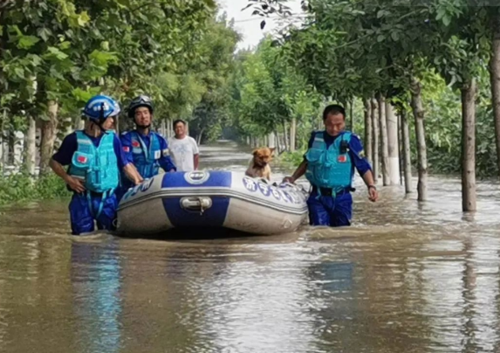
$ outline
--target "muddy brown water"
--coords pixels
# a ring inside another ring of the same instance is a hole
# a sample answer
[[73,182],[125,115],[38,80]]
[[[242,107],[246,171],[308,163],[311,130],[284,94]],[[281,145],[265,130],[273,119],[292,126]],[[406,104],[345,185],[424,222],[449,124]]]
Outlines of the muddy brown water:
[[[405,199],[402,187],[382,188],[380,203],[370,204],[358,179],[353,224],[350,228],[336,229],[304,227],[295,233],[277,236],[186,238],[162,239],[126,239],[102,233],[87,237],[70,237],[66,200],[7,207],[0,210],[0,352],[90,352],[284,352],[500,352],[500,185],[492,182],[478,183],[478,213],[466,216],[461,212],[460,181],[456,178],[430,178],[430,201],[419,204],[414,194]],[[249,152],[229,141],[202,148],[202,168],[244,170],[249,159]],[[274,177],[279,180],[286,171],[274,167]]]

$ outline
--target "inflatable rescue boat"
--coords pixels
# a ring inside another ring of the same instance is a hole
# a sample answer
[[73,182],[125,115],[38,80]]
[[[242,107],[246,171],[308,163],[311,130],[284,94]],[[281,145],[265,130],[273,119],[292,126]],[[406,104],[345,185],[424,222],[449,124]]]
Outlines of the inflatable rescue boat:
[[147,180],[128,191],[119,203],[117,229],[119,234],[130,235],[141,235],[162,233],[173,228],[204,227],[221,227],[249,233],[266,235],[288,233],[296,230],[307,217],[308,211],[306,202],[307,194],[300,186],[290,184],[272,185],[266,180],[248,177],[243,172],[221,171],[208,171],[178,172],[161,174]]

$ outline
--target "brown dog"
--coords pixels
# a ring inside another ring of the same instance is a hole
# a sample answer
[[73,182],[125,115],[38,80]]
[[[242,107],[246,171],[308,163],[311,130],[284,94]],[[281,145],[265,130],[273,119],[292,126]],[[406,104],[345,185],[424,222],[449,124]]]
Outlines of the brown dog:
[[264,178],[270,180],[271,173],[271,169],[269,164],[272,160],[274,153],[275,148],[262,147],[254,150],[252,154],[253,154],[253,159],[252,159],[248,168],[246,171],[246,175],[252,177],[257,177]]

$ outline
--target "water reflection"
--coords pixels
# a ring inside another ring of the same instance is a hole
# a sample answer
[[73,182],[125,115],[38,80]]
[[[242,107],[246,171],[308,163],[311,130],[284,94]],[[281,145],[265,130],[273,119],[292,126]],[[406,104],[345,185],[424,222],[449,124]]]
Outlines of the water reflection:
[[306,352],[314,341],[314,326],[315,318],[311,311],[308,299],[309,281],[305,270],[309,265],[310,255],[306,252],[298,254],[291,251],[294,246],[248,248],[243,251],[229,247],[220,257],[224,260],[210,264],[213,268],[211,277],[197,283],[198,301],[200,310],[206,313],[199,334],[202,342],[211,342],[214,351],[243,352],[263,352],[271,350],[275,352]]
[[71,281],[73,285],[74,307],[79,325],[78,339],[87,352],[93,353],[108,352],[119,352],[121,336],[120,328],[121,302],[121,268],[119,259],[117,255],[118,243],[113,241],[108,247],[100,245],[79,242],[73,244],[71,256]]

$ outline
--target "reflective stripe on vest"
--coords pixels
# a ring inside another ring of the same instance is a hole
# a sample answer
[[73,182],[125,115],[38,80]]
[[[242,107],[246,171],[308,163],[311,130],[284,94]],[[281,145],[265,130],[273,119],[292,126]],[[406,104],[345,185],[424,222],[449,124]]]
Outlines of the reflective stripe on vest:
[[349,143],[351,136],[351,132],[345,132],[338,136],[328,149],[323,138],[325,131],[318,131],[315,134],[312,146],[306,153],[307,164],[306,177],[312,184],[318,187],[331,188],[336,192],[340,191],[351,186],[352,180],[352,162],[348,150],[342,155],[340,149],[342,141]]
[[159,165],[158,161],[161,157],[161,151],[159,139],[154,132],[150,133],[150,144],[148,149],[144,141],[136,130],[128,133],[131,134],[132,150],[134,165],[143,178],[150,178],[158,174],[159,170]]
[[114,148],[114,133],[105,132],[101,139],[98,147],[96,148],[91,139],[81,131],[76,131],[77,143],[77,149],[72,157],[72,162],[69,170],[69,174],[75,177],[85,180],[85,188],[90,191],[102,193],[116,188],[119,184],[119,173],[117,157]]

